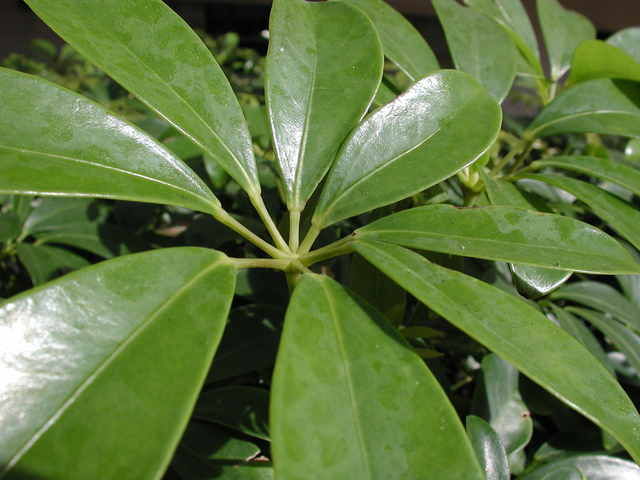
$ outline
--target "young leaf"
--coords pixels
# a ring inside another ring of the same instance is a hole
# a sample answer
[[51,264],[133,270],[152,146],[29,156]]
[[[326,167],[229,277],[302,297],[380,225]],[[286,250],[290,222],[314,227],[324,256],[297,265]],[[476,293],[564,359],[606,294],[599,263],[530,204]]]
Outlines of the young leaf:
[[563,216],[535,212],[515,207],[502,206],[462,209],[447,205],[430,205],[402,211],[380,219],[355,231],[356,242],[374,240],[430,251],[538,266],[556,269],[601,273],[639,273],[640,268],[623,247],[610,236],[588,224]]
[[604,219],[633,245],[640,249],[640,212],[627,202],[589,183],[564,176],[549,174],[523,174],[518,177],[538,180],[559,188],[577,197],[583,202],[591,207],[593,211]]
[[254,195],[260,194],[260,187],[248,129],[234,93],[219,65],[194,31],[161,0],[146,0],[115,2],[108,0],[58,0],[53,8],[49,0],[27,0],[28,4],[41,19],[84,56],[173,125],[218,161],[245,190]]
[[551,69],[550,76],[552,81],[557,81],[568,70],[575,50],[582,42],[595,39],[596,31],[590,20],[579,13],[565,9],[557,0],[537,0],[538,16],[550,63]]
[[567,86],[580,82],[603,78],[610,78],[640,81],[640,63],[621,49],[608,43],[597,40],[591,40],[583,43],[576,49],[571,66],[570,76],[567,80]]
[[476,454],[483,468],[487,480],[509,480],[510,476],[509,467],[505,448],[500,437],[489,423],[476,416],[471,415],[466,418],[466,425],[467,433]]
[[270,19],[270,43],[266,66],[266,96],[276,150],[289,210],[300,212],[329,168],[341,144],[367,111],[379,85],[383,67],[382,49],[374,27],[369,19],[358,9],[347,4],[332,2],[313,3],[300,0],[275,0]]
[[542,110],[525,131],[525,137],[531,140],[557,134],[572,133],[591,133],[608,134],[635,137],[640,137],[640,108],[628,97],[609,79],[602,79],[579,84],[562,92],[548,105]]
[[433,0],[433,4],[444,30],[449,48],[456,68],[471,75],[488,90],[498,102],[502,102],[510,90],[516,74],[518,53],[513,43],[506,32],[500,28],[496,28],[496,23],[486,14],[461,6],[454,0]]
[[0,180],[0,192],[5,193],[102,197],[181,206],[209,213],[217,212],[220,208],[219,201],[197,175],[180,160],[146,134],[98,105],[74,93],[36,77],[0,68]]
[[303,276],[294,290],[288,311],[273,379],[270,413],[273,462],[279,480],[324,478],[338,480],[387,480],[428,477],[434,480],[480,480],[484,477],[454,409],[431,372],[401,336],[379,313],[329,277],[310,274]]
[[388,4],[381,0],[338,0],[352,4],[364,11],[374,24],[380,37],[384,51],[385,57],[398,67],[413,83],[439,69],[439,64],[433,52],[423,37],[408,20]]
[[439,71],[419,81],[395,100],[372,113],[354,130],[341,149],[330,171],[312,220],[313,224],[320,229],[338,221],[405,198],[449,177],[474,161],[492,145],[500,129],[502,114],[498,104],[483,87],[467,74],[457,71]]
[[159,479],[166,468],[188,420],[219,340],[233,295],[236,268],[222,253],[198,248],[175,248],[121,257],[89,267],[13,298],[0,307],[0,341],[2,346],[0,418],[4,420],[0,435],[0,477],[62,478],[120,480]]
[[[636,461],[640,461],[640,416],[629,398],[617,382],[599,362],[573,338],[536,310],[509,294],[458,272],[448,270],[430,263],[420,255],[398,246],[369,241],[355,243],[354,249],[392,278],[423,303],[505,360],[564,402],[616,437]],[[566,378],[574,379],[567,383]]]

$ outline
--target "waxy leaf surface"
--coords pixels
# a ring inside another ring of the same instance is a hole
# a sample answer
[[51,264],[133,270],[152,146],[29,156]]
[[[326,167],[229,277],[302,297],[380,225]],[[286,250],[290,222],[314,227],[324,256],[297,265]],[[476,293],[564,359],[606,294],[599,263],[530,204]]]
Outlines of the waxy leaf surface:
[[439,69],[439,64],[433,52],[423,37],[407,19],[387,3],[382,0],[339,0],[356,6],[365,12],[374,24],[382,43],[385,57],[393,63],[414,82]]
[[218,161],[243,188],[252,194],[259,194],[260,187],[249,134],[240,107],[226,77],[208,49],[193,30],[161,0],[142,0],[115,2],[108,0],[28,0],[28,4],[41,19],[84,56],[182,132]]
[[197,175],[179,159],[145,133],[89,100],[41,79],[5,69],[0,69],[0,192],[5,193],[102,197],[181,206],[209,213],[219,210],[219,201]]
[[374,27],[369,18],[358,9],[348,4],[333,2],[312,3],[300,0],[275,0],[270,19],[270,42],[266,66],[266,97],[273,133],[273,139],[283,180],[283,186],[289,209],[300,213],[315,189],[328,170],[345,138],[365,114],[374,97],[382,76],[383,62],[382,48]]
[[402,211],[383,218],[357,230],[355,234],[356,241],[381,241],[423,250],[560,269],[599,273],[639,273],[640,268],[623,247],[611,237],[591,225],[564,216],[534,212],[522,208],[501,206],[461,209],[447,205],[430,205]]
[[591,133],[608,134],[635,137],[640,137],[640,108],[628,97],[609,79],[602,79],[583,83],[574,86],[560,93],[550,104],[545,107],[529,126],[525,132],[525,137],[532,139],[567,133]]
[[375,242],[357,242],[353,248],[430,308],[504,359],[555,396],[612,434],[623,445],[636,461],[640,460],[640,416],[632,402],[618,383],[602,365],[573,338],[536,310],[509,294],[463,274],[432,264],[418,254],[397,246]]
[[510,480],[509,467],[505,448],[500,437],[490,424],[479,417],[471,415],[466,418],[466,426],[467,432],[475,453],[484,469],[484,472],[487,480]]
[[624,79],[636,81],[640,81],[640,63],[620,48],[603,41],[595,40],[591,40],[583,43],[576,49],[571,66],[571,71],[567,83],[570,84],[602,78]]
[[351,292],[328,277],[309,274],[303,276],[294,291],[288,311],[273,379],[270,413],[273,463],[279,480],[330,478],[334,480],[387,480],[428,477],[434,480],[479,480],[484,478],[455,410],[425,364],[386,319]]
[[538,467],[534,471],[520,477],[519,480],[555,480],[557,477],[553,475],[545,476],[556,469],[560,470],[561,467],[575,467],[578,471],[582,473],[587,480],[640,480],[640,467],[632,462],[611,456],[599,455],[580,455],[554,461],[542,466]]
[[136,480],[161,478],[186,425],[223,330],[233,293],[236,268],[222,253],[200,248],[175,248],[121,257],[92,266],[15,297],[0,306],[0,341],[2,356],[0,367],[0,389],[3,393],[0,414],[3,426],[0,436],[0,478],[16,478]]
[[354,130],[341,149],[327,179],[312,220],[317,227],[322,228],[338,221],[405,198],[444,180],[474,161],[493,143],[500,129],[502,114],[498,104],[483,87],[467,74],[457,71],[439,71],[419,81],[393,101],[372,113]]
[[445,33],[447,41],[456,69],[464,71],[472,76],[487,89],[498,102],[502,102],[510,90],[515,77],[518,57],[518,53],[508,34],[502,28],[496,28],[496,22],[485,14],[460,5],[454,0],[433,0],[433,4]]

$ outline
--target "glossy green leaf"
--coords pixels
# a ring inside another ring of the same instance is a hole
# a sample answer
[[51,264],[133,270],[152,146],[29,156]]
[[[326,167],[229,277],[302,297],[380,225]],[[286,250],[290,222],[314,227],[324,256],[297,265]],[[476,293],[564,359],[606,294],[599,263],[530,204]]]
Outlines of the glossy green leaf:
[[303,276],[294,290],[288,311],[272,384],[270,413],[273,463],[279,480],[325,478],[335,480],[388,480],[424,477],[426,471],[432,480],[479,480],[484,478],[456,412],[428,368],[399,334],[379,313],[329,277],[309,274]]
[[611,362],[597,339],[591,331],[578,319],[565,309],[561,308],[554,304],[550,304],[551,311],[560,326],[568,333],[579,342],[615,377],[615,371]]
[[242,433],[269,441],[268,424],[269,394],[267,390],[244,386],[230,386],[221,388],[209,390],[202,393],[199,398],[193,413],[193,417],[222,425]]
[[500,437],[507,455],[512,455],[522,451],[529,442],[533,433],[533,424],[530,413],[519,392],[519,372],[509,363],[494,354],[490,354],[483,357],[482,362],[482,380],[474,395],[473,413],[487,420]]
[[625,148],[625,157],[628,161],[633,162],[640,162],[640,139],[634,138],[629,140]]
[[577,12],[565,9],[557,0],[536,0],[539,21],[549,59],[551,69],[550,74],[551,80],[556,81],[569,69],[576,48],[583,42],[595,39],[596,31],[590,20]]
[[509,480],[510,476],[509,467],[505,448],[498,434],[489,423],[476,416],[471,415],[466,418],[466,427],[468,435],[474,450],[484,470],[486,480]]
[[526,11],[520,0],[464,0],[464,3],[473,8],[489,15],[508,33],[521,53],[523,57],[536,74],[540,76],[544,75],[539,59],[539,55],[538,46],[535,33]]
[[600,178],[616,184],[640,196],[640,171],[615,160],[608,158],[581,156],[558,156],[556,157],[551,157],[536,161],[533,164],[534,168],[549,166],[557,167],[584,173],[590,176]]
[[102,197],[181,206],[209,213],[218,212],[220,203],[197,175],[180,160],[143,132],[93,102],[60,87],[35,77],[0,68],[0,192],[7,193]]
[[378,220],[357,230],[354,234],[356,241],[382,241],[417,249],[560,269],[598,273],[638,273],[640,267],[617,241],[591,225],[563,216],[541,213],[514,207],[499,206],[476,208],[458,208],[448,205],[430,205],[402,211]]
[[340,0],[356,6],[365,12],[374,24],[381,40],[385,57],[398,67],[413,83],[440,68],[435,55],[423,37],[410,22],[390,5],[381,0]]
[[639,63],[640,63],[640,27],[629,27],[621,30],[609,37],[606,41],[608,43],[619,48],[624,51]]
[[[626,298],[633,304],[640,307],[640,275],[620,275],[615,277],[620,285],[622,291]],[[640,264],[640,251],[639,251],[625,241],[621,241],[621,243],[627,250],[636,262]]]
[[181,440],[171,464],[172,468],[177,472],[183,480],[274,480],[273,468],[269,462],[258,460],[251,460],[260,452],[260,448],[252,442],[234,437],[227,432],[209,424],[197,422],[190,422]]
[[36,245],[22,242],[17,246],[18,257],[26,269],[34,285],[40,285],[60,275],[88,266],[90,262],[80,255],[58,247],[46,245]]
[[559,175],[539,175],[527,174],[520,177],[538,180],[562,189],[575,196],[590,207],[593,211],[607,221],[609,225],[640,250],[640,211],[625,201],[589,183]]
[[[528,298],[538,298],[552,291],[564,283],[572,275],[572,271],[563,271],[528,265],[516,264],[511,263],[510,267],[514,283],[519,293]],[[554,213],[547,205],[537,197],[523,190],[519,189],[516,185],[502,181],[494,180],[484,174],[483,182],[492,205],[509,205],[538,211],[546,213]]]
[[456,71],[439,71],[419,81],[403,94],[367,117],[352,133],[343,146],[328,176],[312,220],[315,226],[322,228],[338,221],[405,198],[447,178],[471,163],[492,145],[499,131],[501,122],[501,109],[497,103],[480,84],[467,74]]
[[451,55],[456,69],[464,71],[472,76],[487,89],[498,102],[502,102],[510,90],[515,78],[518,55],[516,48],[507,33],[502,28],[496,28],[496,23],[486,14],[461,6],[454,0],[433,0],[433,4],[444,30]]
[[583,43],[576,49],[571,66],[571,71],[566,85],[602,78],[610,78],[640,81],[640,63],[621,49],[603,41],[595,40],[591,40]]
[[15,297],[0,307],[0,336],[2,348],[0,418],[4,419],[0,439],[0,477],[8,479],[18,478],[136,480],[161,478],[185,427],[218,343],[233,295],[236,268],[222,253],[198,248],[175,248],[121,257],[92,266]]
[[270,43],[266,66],[266,96],[276,150],[288,206],[291,211],[301,212],[315,189],[328,170],[345,138],[363,117],[372,101],[381,79],[383,66],[382,48],[374,27],[368,17],[351,5],[334,2],[313,3],[300,0],[275,0],[270,19]]
[[547,472],[540,480],[588,480],[577,468],[571,465],[563,465],[555,468]]
[[350,276],[350,289],[361,297],[385,316],[392,324],[397,325],[399,324],[404,314],[407,300],[406,291],[368,262],[359,255],[355,254],[352,260]]
[[525,132],[525,137],[531,140],[557,134],[572,133],[594,133],[618,135],[632,137],[640,137],[640,108],[631,100],[609,79],[601,79],[579,84],[562,92],[538,114]]
[[509,294],[458,272],[448,270],[430,263],[421,256],[401,247],[375,242],[357,242],[353,248],[430,308],[504,359],[555,396],[615,436],[636,461],[640,460],[640,416],[629,398],[617,382],[595,358],[575,340],[543,315],[525,303]]
[[28,4],[41,19],[84,56],[173,125],[217,160],[243,188],[252,194],[259,194],[260,188],[251,142],[242,112],[227,79],[210,52],[196,33],[161,0],[143,0],[120,2],[105,0],[56,0],[53,8],[51,0],[27,0]]
[[556,477],[545,477],[548,473],[560,467],[571,466],[582,472],[585,478],[589,480],[640,480],[640,468],[632,462],[618,458],[601,455],[581,455],[579,456],[573,456],[552,462],[537,468],[531,472],[518,478],[518,480],[556,480]]

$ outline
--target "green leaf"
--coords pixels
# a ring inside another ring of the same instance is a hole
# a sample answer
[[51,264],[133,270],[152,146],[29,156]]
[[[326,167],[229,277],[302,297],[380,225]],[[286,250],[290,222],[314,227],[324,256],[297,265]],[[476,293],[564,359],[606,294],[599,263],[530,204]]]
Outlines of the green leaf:
[[17,248],[18,256],[20,260],[25,267],[34,285],[40,285],[62,274],[88,266],[90,262],[81,256],[61,248],[47,245],[37,245],[21,242]]
[[561,175],[541,175],[527,174],[518,176],[522,178],[528,178],[541,181],[561,189],[575,196],[590,207],[593,211],[607,221],[609,225],[640,250],[640,212],[627,202],[591,184]]
[[464,0],[465,4],[492,17],[510,36],[528,65],[533,69],[535,73],[541,77],[545,76],[539,60],[539,55],[538,46],[535,33],[526,11],[520,0]]
[[507,361],[558,398],[615,436],[636,461],[640,460],[640,416],[629,398],[609,372],[585,349],[569,335],[536,310],[509,294],[458,272],[448,270],[430,263],[421,256],[401,247],[375,242],[357,242],[353,248],[437,313]]
[[419,81],[403,94],[367,117],[352,133],[343,146],[329,174],[312,220],[315,227],[322,228],[338,221],[405,198],[444,180],[474,161],[492,145],[499,131],[501,122],[501,109],[485,89],[468,75],[458,71],[439,71]]
[[589,480],[640,480],[640,468],[632,462],[618,458],[601,455],[583,455],[579,456],[574,456],[549,463],[535,469],[534,471],[522,476],[518,477],[518,480],[555,480],[556,476],[546,477],[548,473],[560,467],[571,466],[582,472],[585,478]]
[[222,425],[242,433],[269,441],[268,424],[269,394],[267,390],[243,386],[231,386],[206,391],[200,395],[193,413],[193,417]]
[[375,25],[383,47],[385,57],[395,65],[413,82],[418,80],[439,69],[439,65],[435,55],[423,37],[407,19],[387,3],[381,0],[339,0],[354,5],[363,10]]
[[89,267],[15,297],[0,307],[0,337],[3,345],[0,416],[4,421],[0,436],[0,476],[7,478],[85,479],[126,480],[159,479],[167,466],[189,417],[221,335],[233,294],[235,267],[222,253],[198,248],[175,248],[121,257]]
[[640,268],[619,243],[603,232],[588,224],[563,216],[535,212],[515,207],[500,206],[462,209],[447,205],[428,205],[399,212],[376,221],[355,231],[355,241],[376,240],[423,250],[494,260],[519,263],[556,269],[601,273],[638,273]]
[[636,163],[640,162],[640,139],[634,138],[629,140],[625,148],[625,158],[630,162]]
[[558,81],[569,68],[576,48],[583,42],[595,39],[596,35],[595,28],[589,19],[579,13],[565,9],[557,0],[537,0],[537,10],[541,29],[548,55],[551,69],[550,74],[551,81]]
[[632,137],[640,137],[640,108],[631,100],[609,79],[601,79],[579,84],[562,92],[548,105],[542,110],[525,131],[525,137],[531,140],[557,134],[572,133],[594,133],[618,135]]
[[404,315],[407,300],[406,291],[368,262],[359,255],[355,254],[352,260],[350,276],[350,289],[361,297],[381,313],[394,325],[399,325]]
[[28,4],[42,20],[83,55],[216,159],[245,190],[255,195],[261,192],[248,129],[236,98],[223,72],[197,34],[161,0],[145,0],[118,2],[107,0],[58,0],[53,9],[49,0],[27,0]]
[[496,28],[496,23],[485,14],[460,5],[454,0],[433,0],[433,4],[444,30],[451,55],[456,69],[464,71],[472,76],[487,89],[498,102],[502,102],[509,92],[515,78],[518,56],[518,52],[507,33],[502,28]]
[[580,156],[558,156],[547,158],[533,162],[533,168],[538,168],[548,166],[552,166],[567,169],[584,173],[590,176],[600,178],[616,184],[640,196],[640,171],[624,164],[613,159],[596,157]]
[[100,219],[100,212],[94,199],[89,198],[45,197],[40,197],[34,204],[34,208],[26,219],[23,226],[24,232],[28,235],[33,235],[63,228],[68,224],[84,222],[96,221]]
[[476,416],[471,415],[466,418],[466,423],[467,433],[473,447],[476,455],[484,469],[486,480],[510,480],[510,474],[506,451],[500,437],[490,424]]
[[640,64],[640,27],[631,27],[618,31],[607,39],[606,42],[621,49],[633,58]]
[[266,66],[266,96],[273,133],[273,139],[283,181],[284,190],[289,210],[301,212],[313,192],[328,170],[345,138],[364,116],[374,97],[382,76],[383,64],[382,49],[373,24],[360,10],[348,4],[332,2],[312,3],[300,0],[275,0],[270,19],[270,43]]
[[12,211],[8,211],[4,212],[0,212],[0,243],[17,237],[21,233],[22,229],[22,225],[20,219],[16,213]]
[[273,461],[279,480],[325,478],[335,480],[388,480],[423,477],[426,473],[433,480],[481,480],[483,475],[455,411],[438,383],[424,363],[391,325],[379,313],[329,277],[309,274],[303,276],[294,290],[288,311],[273,379],[270,414]]
[[571,71],[567,83],[568,86],[581,82],[603,78],[613,78],[640,81],[640,63],[621,49],[608,43],[597,40],[591,40],[583,43],[576,49],[571,66]]
[[102,197],[181,206],[210,213],[220,210],[220,203],[199,177],[180,160],[143,132],[96,104],[76,94],[41,79],[5,69],[0,70],[0,192],[5,193]]
[[587,480],[587,478],[575,467],[571,465],[558,466],[560,467],[555,468],[544,475],[540,480]]
[[260,448],[252,442],[231,436],[229,433],[214,426],[198,422],[191,422],[188,426],[171,463],[172,468],[185,480],[274,480],[273,468],[268,461],[251,461],[260,452]]

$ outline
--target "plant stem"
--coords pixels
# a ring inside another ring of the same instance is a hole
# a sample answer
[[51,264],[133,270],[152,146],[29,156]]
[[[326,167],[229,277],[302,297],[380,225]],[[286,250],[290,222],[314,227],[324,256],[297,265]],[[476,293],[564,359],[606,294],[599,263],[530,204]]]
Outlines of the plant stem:
[[348,244],[356,240],[355,235],[350,235],[331,244],[306,254],[299,256],[299,262],[303,265],[308,266],[317,262],[343,254],[349,253],[353,251],[351,247]]
[[259,195],[249,195],[250,200],[256,210],[260,216],[276,245],[281,251],[288,253],[292,253],[289,247],[280,233],[269,213],[261,196]]
[[522,151],[526,149],[528,145],[532,143],[529,139],[523,138],[514,146],[496,166],[495,165],[488,174],[489,177],[494,177],[498,173],[518,154]]
[[270,256],[276,259],[280,259],[287,258],[289,255],[285,252],[279,250],[259,237],[235,219],[224,210],[221,208],[213,215],[214,218],[238,233],[261,249]]
[[281,259],[248,258],[230,258],[238,270],[250,268],[268,268],[282,270],[287,269],[291,263],[290,259],[285,258]]
[[309,252],[321,230],[319,227],[314,224],[312,224],[307,234],[300,245],[298,249],[298,254],[302,256],[303,255]]
[[289,220],[289,246],[292,252],[297,252],[299,245],[299,240],[300,220],[301,212],[297,211],[290,211]]
[[524,164],[525,160],[530,153],[533,147],[533,142],[529,142],[529,143],[525,149],[519,157],[510,171],[509,174],[515,174],[520,167]]

